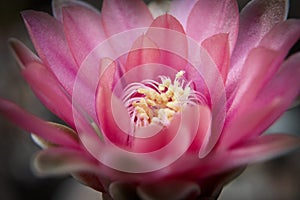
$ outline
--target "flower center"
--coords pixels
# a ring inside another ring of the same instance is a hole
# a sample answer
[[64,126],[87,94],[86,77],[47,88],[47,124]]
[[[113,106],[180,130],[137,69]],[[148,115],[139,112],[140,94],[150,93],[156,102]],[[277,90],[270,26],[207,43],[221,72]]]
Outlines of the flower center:
[[132,83],[127,86],[124,91],[123,100],[124,104],[128,110],[131,120],[132,124],[136,127],[145,127],[152,124],[158,124],[164,126],[168,126],[171,122],[175,115],[181,112],[185,106],[189,104],[194,105],[198,102],[197,93],[190,86],[190,82],[188,83],[183,79],[184,71],[179,71],[176,75],[173,83],[170,78],[165,76],[160,76],[160,83],[153,80],[145,80],[140,83]]

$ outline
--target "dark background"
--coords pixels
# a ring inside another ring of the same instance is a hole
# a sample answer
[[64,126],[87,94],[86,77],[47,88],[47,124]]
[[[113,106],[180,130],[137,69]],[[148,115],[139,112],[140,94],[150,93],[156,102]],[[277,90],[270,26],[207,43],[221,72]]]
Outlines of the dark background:
[[[32,171],[30,165],[32,157],[38,150],[31,140],[29,134],[17,128],[0,116],[0,200],[25,200],[29,199],[34,200],[40,199],[47,200],[62,200],[99,199],[98,194],[89,189],[78,184],[68,177],[48,178],[40,178],[35,176]],[[19,73],[18,67],[8,47],[7,40],[11,37],[15,37],[21,40],[27,45],[32,48],[31,42],[19,13],[23,10],[30,9],[39,10],[51,13],[51,0],[2,0],[0,3],[0,96],[7,98],[16,102],[20,105],[38,116],[51,121],[56,121],[57,119],[43,107],[43,106],[35,97],[28,86],[22,78]],[[226,187],[221,196],[220,200],[296,200],[300,199],[300,152],[298,151],[292,153],[268,162],[252,165],[238,178]],[[300,135],[300,109],[299,106],[294,109],[287,112],[269,131],[284,132]],[[291,4],[289,17],[300,18],[300,0],[291,0]],[[100,0],[89,0],[89,2],[100,9],[101,5]],[[292,51],[299,51],[299,41]],[[239,0],[242,7],[248,0]]]

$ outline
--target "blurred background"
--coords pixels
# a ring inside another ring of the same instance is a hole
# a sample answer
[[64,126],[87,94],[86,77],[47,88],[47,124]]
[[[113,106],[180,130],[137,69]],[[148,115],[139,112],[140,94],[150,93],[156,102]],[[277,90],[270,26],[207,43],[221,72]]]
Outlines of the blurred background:
[[[99,194],[92,190],[79,184],[70,177],[43,178],[37,177],[33,174],[30,164],[33,156],[39,149],[31,140],[29,134],[21,130],[0,116],[0,200],[21,200],[28,199],[35,200],[39,199],[48,200],[73,200],[88,199],[90,200],[99,199]],[[51,13],[51,0],[12,0],[6,1],[2,0],[0,3],[0,96],[11,100],[38,116],[50,121],[57,121],[58,119],[44,108],[42,104],[36,98],[20,75],[18,67],[8,46],[8,39],[12,37],[18,38],[28,46],[33,49],[24,25],[20,15],[21,10],[31,9],[43,11]],[[296,151],[274,160],[249,166],[244,173],[226,187],[222,193],[220,199],[225,200],[300,200],[300,151]],[[300,107],[298,106],[286,112],[268,132],[283,132],[300,135]],[[289,17],[296,18],[300,18],[300,0],[291,0]],[[101,0],[89,0],[88,2],[99,8],[101,7]],[[300,51],[299,41],[290,52]],[[240,0],[239,3],[242,8],[249,0]]]

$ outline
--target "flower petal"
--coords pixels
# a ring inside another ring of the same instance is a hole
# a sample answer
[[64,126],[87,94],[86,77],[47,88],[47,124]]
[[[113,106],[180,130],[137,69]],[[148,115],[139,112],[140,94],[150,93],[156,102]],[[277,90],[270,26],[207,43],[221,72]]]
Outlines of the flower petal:
[[246,141],[231,149],[229,153],[231,157],[231,164],[228,165],[237,166],[245,164],[257,162],[273,158],[290,151],[300,147],[300,142],[299,138],[291,136],[284,134],[274,134],[270,135],[266,135],[256,139]]
[[204,40],[216,34],[223,33],[229,33],[229,42],[230,52],[232,52],[237,38],[238,31],[238,27],[239,15],[237,2],[234,0],[223,0],[225,1],[213,0],[208,1],[206,0],[198,0],[194,6],[188,18],[187,25],[187,34],[200,43]]
[[245,166],[252,163],[263,161],[279,156],[300,147],[300,141],[298,137],[291,136],[284,134],[274,134],[270,135],[266,135],[258,138],[254,138],[248,141],[244,141],[237,146],[225,151],[223,150],[219,151],[217,150],[204,159],[198,161],[198,164],[195,169],[188,172],[192,179],[197,173],[197,178],[203,178],[222,173],[236,168]]
[[97,166],[94,160],[89,157],[86,153],[77,150],[58,147],[54,148],[54,147],[42,151],[38,153],[34,160],[33,164],[35,171],[38,175],[44,176],[53,175],[62,175],[77,172],[83,172],[81,171],[90,172],[96,172]]
[[79,146],[78,142],[75,138],[70,136],[70,134],[66,134],[63,130],[52,124],[44,121],[30,114],[19,107],[15,104],[3,99],[0,99],[0,113],[4,116],[23,129],[27,131],[35,134],[41,137],[50,142],[58,145],[70,147],[75,148],[79,148]]
[[179,20],[183,27],[186,28],[187,21],[191,11],[198,0],[188,0],[184,1],[180,0],[173,0],[171,3],[170,11],[169,14],[172,15]]
[[244,8],[241,12],[240,17],[240,24],[239,33],[237,41],[236,46],[233,53],[229,72],[228,76],[227,89],[228,97],[230,95],[237,83],[239,76],[240,71],[242,70],[243,64],[249,53],[252,48],[256,47],[263,37],[272,29],[274,25],[286,19],[288,8],[288,0],[276,0],[272,1],[264,0],[254,0],[249,3]]
[[[197,132],[197,133],[193,142],[191,145],[189,150],[194,151],[194,150],[198,151],[199,157],[202,158],[206,156],[216,143],[218,139],[218,137],[213,136],[211,131],[212,115],[210,109],[206,106],[199,106],[199,111],[200,117],[199,126]],[[191,116],[192,118],[195,116]]]
[[140,65],[152,63],[159,63],[160,59],[160,51],[157,47],[154,42],[145,35],[144,35],[140,37],[134,42],[134,43],[127,57],[126,63],[125,66],[126,71],[128,71],[133,68],[135,67],[139,67]]
[[131,29],[149,26],[153,19],[151,14],[147,6],[140,0],[121,1],[115,0],[104,0],[102,7],[102,19],[105,30],[108,36],[122,32]]
[[242,109],[242,107],[249,107],[250,103],[256,96],[259,91],[274,74],[280,66],[280,61],[278,57],[279,53],[275,51],[263,47],[259,47],[254,49],[250,52],[241,72],[240,78],[241,80],[236,88],[234,97],[232,101],[228,112],[229,119],[233,113],[237,110]]
[[90,10],[93,10],[94,12],[98,12],[98,10],[94,8],[94,7],[89,4],[86,3],[82,1],[76,0],[53,0],[52,3],[52,8],[53,16],[57,19],[62,22],[63,20],[63,16],[62,9],[63,7],[74,6],[79,6],[84,7]]
[[49,110],[55,114],[64,121],[74,128],[75,127],[72,112],[72,104],[70,99],[63,90],[60,85],[50,72],[42,65],[38,63],[30,63],[22,72],[23,76],[30,85],[32,89],[36,95]]
[[[300,70],[299,66],[300,60],[300,53],[299,53],[292,56],[286,61],[282,64],[281,69],[271,81],[262,88],[256,97],[253,101],[248,104],[252,105],[239,111],[233,118],[228,121],[227,126],[222,134],[220,145],[226,148],[231,145],[234,145],[235,143],[245,139],[247,137],[254,137],[259,135],[273,123],[285,110],[289,108],[293,101],[298,95],[300,90],[300,81],[299,83]],[[285,85],[288,83],[290,86]]]
[[59,81],[69,94],[72,94],[73,85],[78,66],[76,64],[70,52],[64,33],[62,25],[56,20],[46,13],[33,11],[23,11],[22,15],[35,47],[39,55],[43,62],[55,75]]
[[[58,145],[54,143],[52,143],[34,134],[31,134],[31,137],[35,143],[39,146],[44,149],[51,147],[57,147]],[[78,136],[76,132],[72,129],[64,125],[51,122],[48,122],[54,126],[56,126],[59,130],[63,131],[66,135],[68,135],[72,137],[76,140],[78,140]]]
[[281,55],[282,59],[284,58],[292,46],[299,40],[300,36],[300,20],[294,19],[289,19],[289,20],[276,24],[264,37],[260,42],[259,45],[262,46],[281,52]]
[[217,34],[204,40],[201,44],[203,48],[207,49],[206,50],[212,58],[217,66],[222,76],[224,83],[226,82],[228,70],[230,60],[230,51],[229,47],[228,34],[226,33],[220,33],[222,34]]
[[95,48],[99,43],[103,41],[106,37],[103,30],[100,13],[89,7],[85,6],[76,5],[74,6],[62,7],[63,18],[63,22],[64,28],[69,45],[72,52],[77,62],[78,66],[80,66],[82,62],[91,50]]
[[222,133],[218,147],[219,148],[224,150],[235,144],[245,138],[246,136],[251,137],[255,137],[262,133],[256,131],[257,128],[262,126],[264,121],[274,114],[274,110],[280,109],[280,102],[276,100],[268,102],[268,104],[262,107],[256,108],[253,106],[250,107],[251,109],[248,108],[238,112],[235,116],[228,121]]
[[16,39],[13,38],[9,40],[9,43],[11,47],[18,62],[18,63],[22,69],[25,69],[29,63],[34,62],[41,62],[39,58],[28,48],[20,41]]
[[147,31],[146,36],[150,38],[156,45],[161,51],[160,52],[161,56],[160,63],[165,65],[170,66],[178,71],[183,70],[186,65],[187,54],[188,50],[187,39],[184,29],[178,20],[171,15],[166,14],[158,17],[154,20]]

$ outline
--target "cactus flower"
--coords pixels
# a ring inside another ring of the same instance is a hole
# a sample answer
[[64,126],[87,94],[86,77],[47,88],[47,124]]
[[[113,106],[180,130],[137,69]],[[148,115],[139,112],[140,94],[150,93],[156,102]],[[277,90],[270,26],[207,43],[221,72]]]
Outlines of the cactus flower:
[[84,2],[75,0],[52,0],[53,15],[32,10],[21,12],[37,54],[33,52],[17,39],[11,39],[10,43],[21,69],[21,73],[36,95],[48,109],[65,122],[65,125],[45,121],[36,117],[9,101],[0,98],[0,113],[31,134],[34,141],[43,148],[35,157],[34,164],[37,173],[44,175],[70,174],[83,183],[101,192],[104,200],[141,199],[216,199],[225,184],[236,176],[248,164],[268,159],[300,146],[299,138],[281,133],[261,135],[293,103],[300,90],[300,53],[287,57],[289,51],[300,36],[300,20],[287,19],[288,0],[252,0],[239,12],[236,0],[180,0],[152,2],[147,6],[142,0],[104,0],[101,11]]

